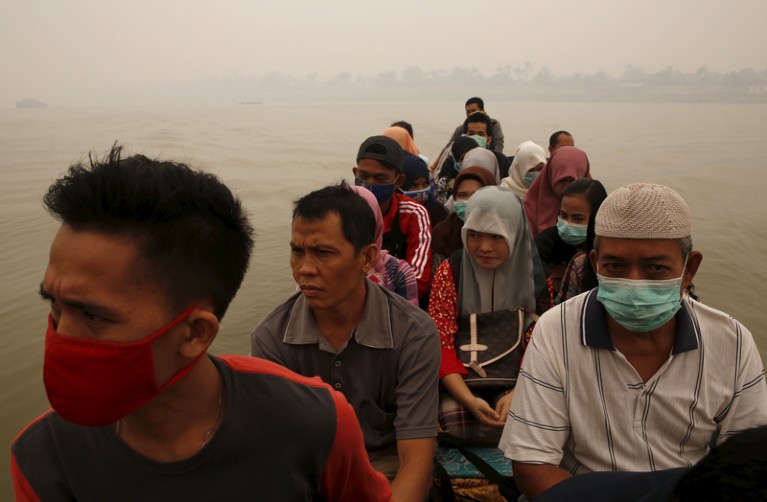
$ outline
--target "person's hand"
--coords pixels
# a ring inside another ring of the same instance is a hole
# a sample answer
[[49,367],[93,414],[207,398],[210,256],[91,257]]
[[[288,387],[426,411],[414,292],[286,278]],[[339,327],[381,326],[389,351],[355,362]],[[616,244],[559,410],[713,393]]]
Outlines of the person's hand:
[[499,419],[502,425],[505,424],[506,418],[508,417],[510,406],[513,398],[514,392],[514,388],[512,390],[499,399],[496,405],[496,411],[499,415]]
[[503,426],[504,422],[499,421],[500,418],[497,412],[484,400],[475,396],[468,404],[467,408],[481,424],[489,426]]

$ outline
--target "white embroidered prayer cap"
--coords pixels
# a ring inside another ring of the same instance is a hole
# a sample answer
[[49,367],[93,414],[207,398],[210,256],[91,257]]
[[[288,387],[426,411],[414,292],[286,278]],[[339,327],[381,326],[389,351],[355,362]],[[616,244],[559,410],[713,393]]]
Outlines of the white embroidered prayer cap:
[[691,220],[689,207],[685,201],[677,192],[666,186],[650,183],[635,183],[617,189],[608,195],[599,208],[595,220],[595,235],[603,237],[637,239],[675,239],[691,236]]

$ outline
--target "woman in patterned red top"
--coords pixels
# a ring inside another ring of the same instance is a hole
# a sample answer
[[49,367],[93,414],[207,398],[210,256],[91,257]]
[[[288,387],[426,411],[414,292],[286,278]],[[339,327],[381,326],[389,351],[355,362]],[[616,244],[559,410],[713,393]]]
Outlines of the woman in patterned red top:
[[445,430],[461,437],[483,443],[496,443],[501,433],[512,397],[512,389],[473,393],[464,382],[464,375],[469,374],[457,355],[454,343],[460,315],[479,314],[520,307],[530,312],[536,311],[536,290],[545,287],[545,280],[520,200],[512,191],[496,186],[488,186],[477,191],[469,201],[462,233],[464,249],[456,252],[462,255],[456,278],[450,260],[444,260],[433,279],[429,308],[429,313],[435,321],[441,336],[442,352],[440,379],[443,390],[440,397],[440,424]]

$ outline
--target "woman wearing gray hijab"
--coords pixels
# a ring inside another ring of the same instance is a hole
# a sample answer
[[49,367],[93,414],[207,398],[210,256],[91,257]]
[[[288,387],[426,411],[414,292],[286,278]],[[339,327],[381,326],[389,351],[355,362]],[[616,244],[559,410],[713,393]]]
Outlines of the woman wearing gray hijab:
[[429,311],[440,333],[442,347],[440,413],[440,425],[448,432],[473,442],[491,444],[499,439],[513,395],[513,388],[471,390],[463,379],[471,373],[457,355],[455,338],[461,317],[520,308],[532,314],[542,309],[536,307],[537,291],[546,290],[546,282],[520,199],[512,192],[499,186],[487,186],[477,191],[468,202],[462,234],[464,247],[440,265],[433,279],[429,307]]
[[497,157],[491,151],[483,148],[476,148],[467,152],[462,163],[464,168],[473,167],[479,167],[484,168],[490,172],[495,178],[497,184],[499,184],[501,180],[500,172]]

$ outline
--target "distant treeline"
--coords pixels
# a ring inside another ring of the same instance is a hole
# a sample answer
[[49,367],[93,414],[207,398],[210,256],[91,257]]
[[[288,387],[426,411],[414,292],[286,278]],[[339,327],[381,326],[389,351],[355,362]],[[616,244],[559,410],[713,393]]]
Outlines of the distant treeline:
[[760,72],[750,68],[724,73],[712,72],[703,67],[688,74],[671,67],[651,73],[630,64],[618,78],[601,71],[591,74],[577,73],[557,76],[548,66],[536,69],[529,63],[521,67],[502,66],[489,76],[474,68],[456,67],[451,70],[426,70],[416,67],[410,67],[400,72],[390,71],[371,76],[354,75],[349,72],[341,72],[331,78],[322,80],[317,74],[298,77],[275,73],[270,73],[258,78],[233,75],[187,83],[177,83],[146,87],[138,91],[144,98],[240,102],[267,101],[327,101],[452,100],[457,96],[476,95],[495,100],[534,101],[709,102],[738,102],[767,103],[767,69]]

